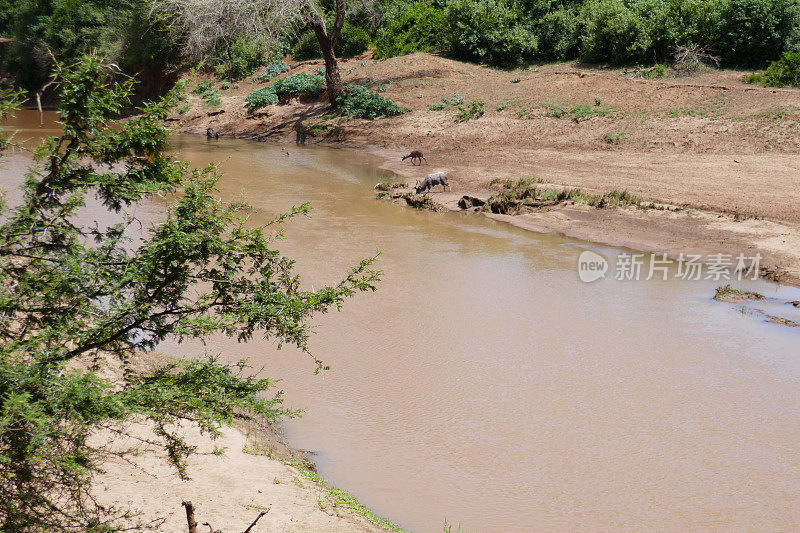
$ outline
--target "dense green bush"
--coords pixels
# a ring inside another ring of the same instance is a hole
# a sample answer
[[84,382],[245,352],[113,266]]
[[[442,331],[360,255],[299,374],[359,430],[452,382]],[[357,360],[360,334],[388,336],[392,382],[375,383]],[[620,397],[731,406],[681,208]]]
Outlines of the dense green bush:
[[324,76],[303,73],[299,73],[281,79],[275,82],[272,86],[275,92],[280,98],[301,95],[313,95],[321,93],[326,89]]
[[352,57],[363,53],[367,51],[371,42],[370,36],[366,29],[349,23],[345,23],[342,29],[341,33],[334,50],[336,55],[343,58]]
[[382,116],[393,116],[402,114],[406,111],[393,101],[384,97],[378,93],[374,93],[365,87],[356,85],[348,85],[346,92],[340,96],[337,101],[339,105],[339,113],[345,115],[372,120]]
[[281,79],[269,86],[255,90],[246,97],[247,107],[251,112],[267,105],[276,104],[282,99],[285,100],[294,96],[313,95],[319,94],[325,91],[325,81],[323,76],[302,73],[298,73]]
[[719,39],[716,47],[726,65],[757,66],[778,58],[785,49],[788,41],[798,23],[798,3],[794,0],[727,0],[720,14]]
[[630,5],[641,20],[650,41],[650,48],[646,55],[648,60],[668,61],[676,47],[694,45],[712,47],[716,43],[719,24],[719,14],[726,0],[638,0]]
[[164,82],[164,71],[170,70],[178,59],[181,46],[176,36],[167,30],[168,23],[150,8],[148,0],[83,0],[79,1],[1,0],[0,5],[0,35],[15,39],[4,69],[16,75],[19,85],[37,90],[50,73],[51,59],[48,50],[63,64],[73,63],[81,55],[91,50],[97,50],[99,54],[118,64],[129,74],[137,73],[148,89],[158,89]]
[[446,16],[449,46],[450,52],[457,57],[500,66],[516,66],[531,60],[537,49],[537,39],[530,26],[522,17],[520,13],[507,2],[500,0],[453,0],[447,4]]
[[222,79],[239,80],[244,78],[252,74],[260,67],[268,62],[270,49],[266,42],[262,40],[252,40],[239,38],[234,41],[225,53],[223,62],[216,67],[218,77]]
[[247,96],[245,100],[248,108],[251,112],[266,106],[276,104],[278,103],[278,97],[272,86],[259,88],[253,91]]
[[415,52],[428,52],[440,50],[444,47],[444,38],[442,29],[445,24],[445,15],[443,10],[435,8],[423,2],[417,2],[397,19],[390,22],[376,41],[376,57],[385,58],[408,54]]
[[623,0],[591,0],[585,5],[586,23],[583,36],[583,54],[589,61],[620,63],[639,61],[646,59],[646,53],[650,47],[651,42],[643,20],[624,4]]
[[292,57],[297,61],[304,61],[322,58],[322,55],[318,40],[314,32],[310,30],[307,31],[302,33],[295,44],[292,49]]
[[800,87],[800,53],[792,52],[785,52],[780,59],[772,62],[763,74],[753,74],[745,79],[750,83],[755,83],[760,84],[766,87],[783,87],[787,86]]
[[549,61],[563,61],[577,56],[579,52],[580,40],[581,19],[578,10],[571,8],[560,8],[546,14],[538,20],[535,26],[535,31],[538,38],[538,48],[537,59]]

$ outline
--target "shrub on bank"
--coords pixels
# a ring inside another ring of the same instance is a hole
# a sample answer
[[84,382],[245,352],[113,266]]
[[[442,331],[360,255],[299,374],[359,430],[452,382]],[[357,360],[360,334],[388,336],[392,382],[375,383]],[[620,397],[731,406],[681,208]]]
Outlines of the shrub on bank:
[[537,39],[530,26],[510,4],[501,0],[451,0],[447,5],[446,16],[448,46],[451,53],[458,58],[501,66],[518,66],[533,59],[537,48]]
[[290,70],[289,65],[282,61],[278,61],[269,64],[266,69],[265,72],[258,74],[252,78],[252,83],[259,83],[263,82],[268,81],[282,73]]
[[784,52],[783,56],[778,60],[772,62],[763,74],[754,74],[746,78],[748,82],[762,85],[766,87],[783,87],[787,86],[800,87],[800,53],[790,52]]
[[281,79],[277,81],[271,86],[279,98],[306,95],[313,95],[322,93],[325,89],[325,81],[323,76],[304,73],[299,73]]
[[786,50],[790,38],[798,23],[798,3],[794,0],[727,0],[720,13],[719,38],[716,47],[726,65],[758,66],[779,58],[781,53]]
[[390,22],[376,41],[375,57],[386,58],[403,55],[415,52],[429,52],[441,50],[444,46],[444,39],[442,29],[445,24],[445,12],[422,2],[417,2],[397,19]]
[[220,79],[239,80],[244,78],[252,74],[260,67],[267,63],[269,56],[269,48],[265,41],[261,40],[254,40],[239,38],[232,43],[226,54],[224,61],[215,67],[217,75]]
[[347,23],[345,23],[342,30],[334,51],[337,56],[345,58],[352,57],[363,53],[367,51],[371,42],[370,35],[364,28]]
[[393,101],[384,97],[378,93],[374,93],[365,87],[356,85],[349,85],[345,93],[339,97],[337,101],[339,105],[339,113],[359,118],[363,118],[371,120],[383,116],[394,116],[402,114],[406,111]]
[[635,12],[628,8],[622,0],[591,0],[584,9],[587,17],[583,37],[582,51],[586,59],[597,62],[622,63],[641,61],[646,58],[646,53],[652,44],[643,21]]
[[245,99],[247,107],[251,112],[269,105],[278,104],[278,97],[271,86],[269,87],[262,87],[251,92]]
[[324,92],[325,88],[325,81],[322,76],[303,73],[299,73],[280,79],[270,86],[257,89],[250,93],[246,99],[247,107],[251,111],[273,104],[277,104],[281,99],[285,100],[289,98],[297,96],[314,95]]

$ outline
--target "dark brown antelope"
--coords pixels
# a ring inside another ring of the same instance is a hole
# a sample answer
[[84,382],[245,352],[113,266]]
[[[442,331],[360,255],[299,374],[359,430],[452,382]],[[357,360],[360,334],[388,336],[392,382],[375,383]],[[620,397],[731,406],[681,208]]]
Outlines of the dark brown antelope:
[[423,159],[427,162],[427,161],[424,157],[423,153],[417,150],[414,150],[409,154],[403,157],[401,161],[407,160],[405,159],[411,158],[412,165],[414,165],[414,161],[418,159],[420,166]]

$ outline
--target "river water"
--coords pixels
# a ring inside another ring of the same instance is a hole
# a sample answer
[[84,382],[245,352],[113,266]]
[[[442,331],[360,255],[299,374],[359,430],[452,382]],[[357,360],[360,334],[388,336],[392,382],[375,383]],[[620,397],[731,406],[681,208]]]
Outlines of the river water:
[[[800,313],[783,302],[800,299],[800,291],[760,281],[735,284],[767,295],[767,303],[742,306],[711,301],[717,282],[674,280],[676,265],[670,265],[669,280],[616,281],[612,276],[588,284],[578,280],[578,254],[589,249],[612,261],[622,250],[559,236],[531,233],[472,214],[420,212],[375,200],[372,187],[382,176],[371,158],[352,151],[175,136],[175,149],[196,167],[221,160],[220,195],[225,201],[243,199],[253,206],[252,223],[264,222],[293,205],[312,201],[312,218],[288,221],[280,251],[298,260],[298,269],[307,287],[335,282],[360,259],[381,251],[378,267],[386,274],[376,293],[362,294],[346,303],[342,312],[318,317],[310,348],[332,368],[315,377],[313,360],[296,350],[257,340],[246,345],[218,337],[206,345],[163,343],[165,353],[190,356],[206,350],[231,360],[243,358],[281,381],[289,406],[306,409],[302,417],[284,423],[290,444],[313,451],[321,476],[351,492],[375,512],[417,532],[440,532],[446,522],[467,532],[553,530],[797,530],[800,526],[800,330],[767,323],[756,307],[800,321]],[[156,213],[164,201],[148,206]]]

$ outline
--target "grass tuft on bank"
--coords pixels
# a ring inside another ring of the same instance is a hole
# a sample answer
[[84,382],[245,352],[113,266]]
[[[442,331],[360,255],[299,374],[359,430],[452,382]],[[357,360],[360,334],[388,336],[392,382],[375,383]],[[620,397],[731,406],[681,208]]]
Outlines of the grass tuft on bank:
[[518,214],[524,207],[539,208],[569,202],[584,204],[597,208],[601,208],[625,206],[634,206],[642,208],[649,208],[655,206],[654,202],[646,203],[640,198],[625,190],[615,190],[602,194],[589,194],[578,188],[567,188],[559,190],[549,189],[538,189],[536,185],[545,182],[538,178],[523,178],[517,180],[505,179],[494,179],[490,185],[502,185],[501,190],[487,199],[487,207],[492,213],[501,214]]
[[399,533],[408,533],[404,529],[387,519],[378,516],[372,511],[363,505],[355,496],[344,490],[333,487],[323,478],[303,464],[296,461],[285,461],[286,464],[298,470],[303,477],[325,490],[332,501],[334,506],[340,505],[348,509],[355,514],[361,516],[371,523],[392,531]]
[[750,291],[745,291],[734,288],[729,284],[718,287],[713,298],[715,300],[730,303],[741,303],[750,300],[755,300],[759,301],[765,299],[765,297],[758,293]]

